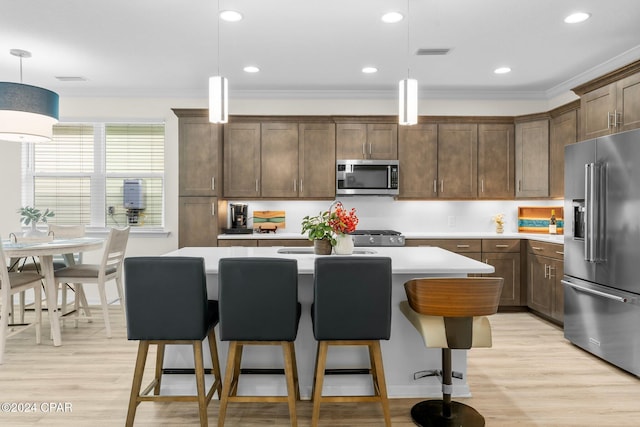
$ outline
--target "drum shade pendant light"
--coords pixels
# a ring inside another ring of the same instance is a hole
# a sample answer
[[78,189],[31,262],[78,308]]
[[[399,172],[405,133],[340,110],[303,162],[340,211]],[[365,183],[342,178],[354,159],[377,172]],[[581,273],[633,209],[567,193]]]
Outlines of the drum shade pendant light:
[[399,125],[412,125],[417,124],[418,114],[418,83],[416,79],[409,78],[410,71],[409,66],[410,59],[409,48],[410,41],[409,22],[410,17],[409,12],[409,0],[407,0],[407,78],[400,81],[399,84]]
[[217,35],[217,75],[209,78],[209,122],[214,123],[222,124],[228,122],[228,80],[220,75],[220,19],[220,11],[219,2],[218,0]]
[[32,57],[30,52],[18,49],[11,49],[9,53],[20,58],[20,83],[0,82],[0,140],[16,142],[46,142],[52,139],[53,130],[52,126],[59,121],[59,97],[56,93],[46,89],[22,83],[22,59]]

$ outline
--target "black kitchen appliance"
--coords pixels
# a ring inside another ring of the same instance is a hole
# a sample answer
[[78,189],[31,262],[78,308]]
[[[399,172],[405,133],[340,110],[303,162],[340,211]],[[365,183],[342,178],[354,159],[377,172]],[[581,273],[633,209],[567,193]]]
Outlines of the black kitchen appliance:
[[230,216],[231,228],[225,229],[225,233],[230,234],[250,234],[254,230],[247,228],[248,209],[248,205],[243,203],[229,203],[230,211]]

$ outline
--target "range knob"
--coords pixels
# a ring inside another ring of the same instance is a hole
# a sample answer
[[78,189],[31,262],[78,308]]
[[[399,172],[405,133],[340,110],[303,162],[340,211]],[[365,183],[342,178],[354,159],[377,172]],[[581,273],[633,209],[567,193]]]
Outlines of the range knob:
[[375,243],[375,240],[373,236],[371,236],[369,237],[369,241],[371,244]]
[[393,236],[390,236],[389,240],[391,244],[395,244],[396,240],[397,239]]

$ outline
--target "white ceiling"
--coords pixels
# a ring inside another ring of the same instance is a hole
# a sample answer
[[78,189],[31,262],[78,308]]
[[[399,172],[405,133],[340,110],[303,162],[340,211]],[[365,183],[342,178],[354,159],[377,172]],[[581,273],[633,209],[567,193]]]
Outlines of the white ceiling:
[[[221,9],[239,10],[245,18],[237,23],[220,22],[220,73],[229,79],[230,96],[244,96],[285,91],[288,96],[322,94],[394,96],[398,81],[408,74],[419,81],[422,96],[475,97],[550,98],[596,76],[640,58],[640,0],[409,0],[409,40],[407,44],[407,19],[397,24],[384,24],[380,19],[383,13],[394,10],[407,14],[407,0],[219,0]],[[146,96],[207,97],[208,77],[217,73],[217,0],[0,0],[0,80],[19,82],[19,59],[9,54],[10,48],[29,50],[34,56],[23,61],[23,82],[55,90],[62,96]],[[590,20],[573,26],[563,23],[564,16],[579,9],[593,14]],[[451,48],[447,56],[414,56],[417,48]],[[58,82],[58,76],[85,76],[85,82]],[[494,75],[494,68],[507,65],[514,70],[508,75]],[[364,66],[376,66],[380,72],[369,76],[360,72]],[[262,71],[251,75],[241,70],[246,65],[257,65]]]

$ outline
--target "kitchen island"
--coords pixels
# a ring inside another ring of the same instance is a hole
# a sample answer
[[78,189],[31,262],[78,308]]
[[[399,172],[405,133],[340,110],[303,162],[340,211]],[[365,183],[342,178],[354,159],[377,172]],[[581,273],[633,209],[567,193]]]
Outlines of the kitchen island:
[[[370,248],[356,248],[354,256],[383,256],[392,258],[392,320],[390,341],[381,341],[388,393],[390,397],[432,397],[441,395],[441,384],[435,376],[413,380],[414,372],[432,369],[440,369],[440,349],[425,349],[421,336],[399,311],[399,303],[406,299],[403,284],[408,280],[419,277],[465,277],[469,274],[486,274],[494,272],[494,267],[437,247],[374,247]],[[299,282],[298,298],[302,306],[302,314],[297,338],[295,343],[301,395],[303,399],[310,399],[316,346],[310,319],[310,308],[313,298],[314,255],[311,248],[297,247],[187,247],[166,254],[166,256],[188,256],[203,257],[205,261],[208,294],[211,299],[218,299],[218,262],[221,258],[234,257],[272,257],[296,259],[298,263]],[[327,376],[324,388],[326,394],[371,394],[371,380],[367,375],[347,376]],[[285,380],[281,376],[257,375],[240,381],[239,394],[286,394]],[[328,357],[327,367],[368,367],[368,357],[364,348],[348,347],[344,348],[332,348]],[[282,358],[279,348],[249,348],[244,350],[243,367],[282,367]],[[168,346],[165,357],[165,369],[189,369],[193,367],[193,357],[189,348],[182,346]],[[464,374],[464,379],[454,379],[454,396],[469,396],[470,392],[466,378],[466,350],[455,350],[453,357],[453,369]],[[171,388],[170,392],[186,392],[185,387],[190,387],[192,377],[181,381],[169,377],[162,386]],[[219,355],[223,370],[226,360],[227,344],[223,342],[218,347]]]

